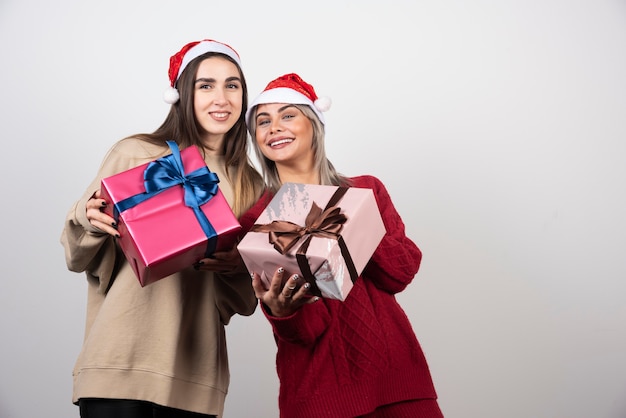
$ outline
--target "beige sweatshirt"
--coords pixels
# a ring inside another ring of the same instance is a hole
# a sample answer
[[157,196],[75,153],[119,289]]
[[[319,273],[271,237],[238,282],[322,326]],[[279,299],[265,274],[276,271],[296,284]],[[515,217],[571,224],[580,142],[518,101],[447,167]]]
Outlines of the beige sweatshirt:
[[[101,179],[158,158],[170,152],[167,145],[158,146],[130,137],[116,143],[107,154],[96,177],[80,199],[69,211],[61,238],[65,251],[68,270],[76,272],[85,272],[88,284],[86,327],[83,345],[73,371],[74,386],[73,403],[81,398],[92,397],[146,400],[161,405],[206,414],[222,415],[229,382],[229,371],[224,328],[233,314],[250,315],[255,311],[256,302],[248,274],[229,276],[197,271],[191,267],[142,288],[113,237],[93,227],[86,218],[85,203],[100,186]],[[219,188],[232,206],[232,188],[226,179],[222,157],[206,156],[207,166],[220,177]]]

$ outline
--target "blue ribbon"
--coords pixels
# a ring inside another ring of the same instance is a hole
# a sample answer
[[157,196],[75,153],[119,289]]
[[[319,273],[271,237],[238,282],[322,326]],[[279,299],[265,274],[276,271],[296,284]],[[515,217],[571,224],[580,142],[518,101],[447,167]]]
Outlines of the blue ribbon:
[[144,185],[146,192],[129,197],[115,204],[114,216],[117,222],[120,213],[141,203],[174,186],[181,185],[184,189],[184,204],[192,209],[203,231],[208,239],[207,248],[205,252],[206,257],[210,256],[215,250],[217,242],[217,233],[200,207],[211,199],[218,191],[219,177],[205,166],[198,169],[188,174],[185,174],[179,148],[175,141],[166,141],[173,153],[149,163],[144,172]]

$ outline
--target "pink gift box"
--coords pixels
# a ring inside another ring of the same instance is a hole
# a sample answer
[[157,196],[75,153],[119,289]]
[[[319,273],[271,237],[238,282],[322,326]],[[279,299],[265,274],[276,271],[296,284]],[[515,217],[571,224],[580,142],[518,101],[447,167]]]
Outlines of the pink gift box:
[[353,282],[363,270],[386,232],[373,192],[369,189],[286,183],[280,189],[257,220],[254,227],[244,236],[237,248],[250,273],[257,272],[268,287],[276,268],[282,267],[290,274],[297,273],[312,283],[312,293],[329,299],[345,300],[353,286]]
[[[198,192],[204,199],[209,198],[208,202],[196,205],[198,213],[191,207],[186,205],[186,191],[181,184],[172,184],[155,193],[146,181],[149,166],[155,167],[154,161],[103,179],[101,183],[102,198],[109,202],[104,212],[118,220],[119,244],[138,278],[142,287],[190,266],[216,250],[228,250],[234,246],[241,227],[230,206],[217,186],[217,176],[209,171],[197,147],[191,146],[179,152],[175,143],[171,142],[172,154],[160,159],[155,162],[168,161],[178,167],[174,162],[182,163],[183,171],[187,180],[197,173],[205,174],[198,182],[202,184],[200,188],[213,188],[208,193],[206,190]],[[207,186],[207,177],[213,178],[213,183]],[[138,197],[139,203],[127,203]],[[205,226],[199,221],[204,216]],[[180,159],[176,160],[178,154]]]

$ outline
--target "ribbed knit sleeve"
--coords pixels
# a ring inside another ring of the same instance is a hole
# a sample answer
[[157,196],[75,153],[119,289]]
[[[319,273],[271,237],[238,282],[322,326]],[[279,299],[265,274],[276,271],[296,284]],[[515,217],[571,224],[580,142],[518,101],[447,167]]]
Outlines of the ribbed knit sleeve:
[[416,244],[406,236],[404,223],[393,204],[389,194],[382,182],[373,176],[353,177],[354,187],[372,188],[387,232],[361,275],[367,277],[375,286],[384,291],[393,294],[403,291],[417,273],[420,265],[422,254]]
[[277,318],[271,315],[270,311],[265,305],[261,304],[264,313],[271,325],[276,338],[285,342],[302,346],[309,346],[315,343],[319,336],[323,334],[331,322],[331,315],[325,304],[325,300],[321,299],[316,302],[305,305],[290,316]]
[[[277,345],[276,368],[280,380],[279,403],[281,418],[313,418],[324,417],[345,418],[368,415],[379,406],[420,399],[435,399],[436,395],[426,360],[407,317],[394,296],[411,282],[418,270],[422,255],[413,241],[406,237],[404,225],[383,184],[372,175],[350,178],[351,187],[372,189],[386,229],[386,234],[361,275],[344,301],[323,298],[313,303],[304,305],[290,316],[277,318],[262,304],[262,310],[271,325]],[[439,414],[423,415],[440,418]]]

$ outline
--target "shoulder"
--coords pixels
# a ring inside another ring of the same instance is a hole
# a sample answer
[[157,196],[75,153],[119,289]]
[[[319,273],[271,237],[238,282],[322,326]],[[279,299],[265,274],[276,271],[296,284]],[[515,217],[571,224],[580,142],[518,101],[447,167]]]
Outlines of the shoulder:
[[381,180],[374,176],[370,175],[360,175],[362,176],[349,177],[350,184],[352,187],[363,188],[369,188],[377,190],[380,189],[384,189],[384,185]]
[[240,217],[239,221],[242,227],[242,231],[248,231],[252,226],[260,215],[270,202],[274,194],[266,190],[262,194],[258,201]]
[[165,144],[154,144],[139,138],[133,137],[128,137],[118,141],[111,146],[104,158],[100,168],[100,174],[102,177],[112,175],[152,161],[169,153],[169,147]]
[[376,177],[371,175],[360,175],[362,176],[350,177],[351,187],[371,189],[379,206],[380,207],[385,206],[391,201],[391,197],[386,187],[382,181]]
[[117,156],[133,159],[138,159],[153,160],[161,157],[169,153],[169,147],[165,144],[155,144],[140,138],[131,136],[122,139],[116,142],[110,149],[109,153],[119,155]]

